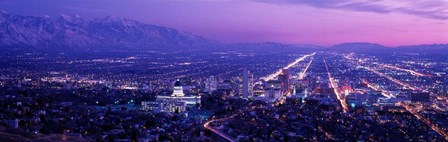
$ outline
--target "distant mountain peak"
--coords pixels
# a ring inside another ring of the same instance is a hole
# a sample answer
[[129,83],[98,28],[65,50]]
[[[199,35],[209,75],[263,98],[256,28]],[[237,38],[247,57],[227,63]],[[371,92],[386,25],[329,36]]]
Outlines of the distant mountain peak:
[[332,46],[334,47],[347,46],[354,45],[363,46],[367,46],[374,47],[372,46],[381,47],[386,47],[382,45],[377,43],[365,42],[345,42],[347,43],[343,43]]
[[106,17],[102,19],[102,21],[117,22],[130,21],[134,21],[132,20],[127,19],[125,18],[119,17],[112,15],[108,15],[110,16],[106,16]]
[[67,21],[71,21],[72,17],[65,14],[60,14],[60,19],[62,19]]
[[348,43],[343,43],[332,46],[328,49],[332,50],[348,52],[380,52],[384,50],[384,49],[388,49],[387,47],[380,44],[367,42],[346,42]]
[[[69,15],[64,14],[60,14],[60,20],[62,20],[72,22],[73,21],[82,19],[80,16],[76,14],[71,16]],[[45,19],[45,16],[44,17]]]
[[5,15],[10,13],[5,10],[1,9],[0,10],[0,14]]
[[47,19],[51,19],[52,18],[48,15],[44,15],[43,17]]

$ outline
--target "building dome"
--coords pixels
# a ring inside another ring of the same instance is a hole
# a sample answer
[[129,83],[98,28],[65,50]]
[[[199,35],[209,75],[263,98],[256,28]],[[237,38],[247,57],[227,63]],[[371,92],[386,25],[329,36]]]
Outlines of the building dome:
[[174,85],[173,92],[172,96],[180,97],[184,96],[183,89],[181,82],[179,80],[178,78]]
[[179,79],[175,82],[174,86],[182,86],[181,81],[180,83]]

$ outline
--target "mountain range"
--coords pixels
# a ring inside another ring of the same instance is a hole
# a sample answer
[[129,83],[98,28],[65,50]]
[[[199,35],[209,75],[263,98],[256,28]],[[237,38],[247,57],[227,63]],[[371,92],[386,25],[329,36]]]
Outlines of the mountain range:
[[448,53],[448,44],[417,45],[413,46],[406,46],[390,48],[379,44],[362,42],[348,43],[343,43],[326,48],[321,46],[311,45],[288,44],[272,42],[256,43],[247,43],[225,44],[187,32],[180,31],[172,28],[147,24],[133,20],[111,16],[106,17],[101,19],[89,20],[84,19],[77,15],[72,16],[62,15],[56,19],[51,19],[47,17],[26,16],[9,14],[7,11],[0,10],[0,49],[5,50],[11,49],[22,50],[65,51],[113,51],[117,50],[132,51],[159,50],[245,50],[258,51],[263,50],[267,51],[290,50],[295,50],[299,49],[304,50],[328,50],[350,52],[402,52],[417,51],[421,52],[428,51],[444,51],[441,53]]
[[417,45],[407,46],[389,47],[381,45],[382,44],[363,42],[354,42],[350,43],[344,43],[332,46],[326,49],[328,50],[345,52],[366,53],[378,54],[389,53],[414,53],[431,54],[435,54],[448,55],[448,44],[431,44]]
[[186,32],[179,31],[175,29],[159,26],[144,24],[137,21],[111,16],[102,19],[90,20],[86,20],[76,15],[72,16],[61,15],[58,19],[54,20],[44,17],[13,15],[3,11],[0,14],[0,46],[13,48],[20,47],[40,49],[83,50],[100,50],[123,49],[129,50],[152,49],[185,48],[202,48],[219,45],[221,43]]

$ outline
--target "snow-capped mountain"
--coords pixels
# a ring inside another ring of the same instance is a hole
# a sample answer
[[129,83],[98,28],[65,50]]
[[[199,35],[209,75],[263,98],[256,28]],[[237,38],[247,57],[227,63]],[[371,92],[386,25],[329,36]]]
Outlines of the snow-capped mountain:
[[57,49],[66,50],[79,50],[83,51],[90,50],[106,50],[123,49],[128,50],[139,49],[163,49],[194,48],[212,48],[220,43],[199,36],[169,28],[141,23],[136,21],[127,19],[110,16],[102,19],[90,20],[86,20],[77,15],[72,16],[62,15],[56,20],[48,18],[48,16],[41,17],[13,15],[1,10],[0,15],[0,47],[4,49],[11,48],[31,48],[49,50]]

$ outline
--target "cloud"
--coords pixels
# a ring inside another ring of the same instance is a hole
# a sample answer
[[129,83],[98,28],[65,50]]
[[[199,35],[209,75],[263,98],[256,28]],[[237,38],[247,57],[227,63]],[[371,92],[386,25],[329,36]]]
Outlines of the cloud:
[[295,4],[308,5],[319,8],[340,9],[344,10],[361,11],[379,13],[399,13],[418,16],[427,18],[444,20],[448,20],[448,0],[256,0],[256,1],[269,3],[284,4]]

